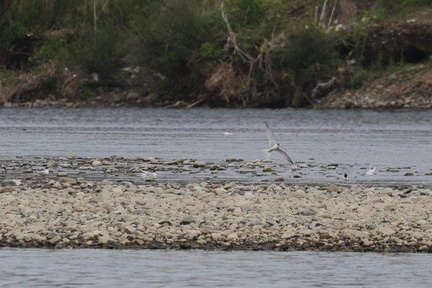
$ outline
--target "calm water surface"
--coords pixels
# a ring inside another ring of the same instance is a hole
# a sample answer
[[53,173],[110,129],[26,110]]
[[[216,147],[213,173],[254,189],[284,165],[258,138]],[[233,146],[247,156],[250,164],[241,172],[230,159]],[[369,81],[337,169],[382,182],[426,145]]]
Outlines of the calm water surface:
[[[314,167],[303,172],[300,182],[327,182],[332,175],[320,168],[332,163],[339,163],[339,169],[330,173],[348,173],[351,183],[391,184],[406,183],[432,185],[432,176],[428,176],[432,168],[432,111],[414,111],[310,110],[258,110],[198,109],[186,110],[118,108],[114,109],[22,108],[0,108],[0,159],[10,159],[15,157],[56,156],[107,157],[113,155],[128,157],[157,157],[165,159],[189,158],[223,164],[228,157],[242,158],[246,161],[267,158],[261,150],[268,146],[264,122],[268,122],[275,132],[275,136],[294,161]],[[289,167],[278,155],[274,155],[275,166],[281,176],[292,178]],[[369,163],[377,166],[377,173],[373,177],[364,175]],[[398,168],[399,172],[388,173],[388,168]],[[167,180],[173,175],[160,175]]]
[[432,277],[431,256],[426,254],[390,254],[356,253],[294,252],[224,252],[190,251],[79,250],[1,249],[0,254],[0,287],[177,287],[217,287],[387,287],[432,287]]

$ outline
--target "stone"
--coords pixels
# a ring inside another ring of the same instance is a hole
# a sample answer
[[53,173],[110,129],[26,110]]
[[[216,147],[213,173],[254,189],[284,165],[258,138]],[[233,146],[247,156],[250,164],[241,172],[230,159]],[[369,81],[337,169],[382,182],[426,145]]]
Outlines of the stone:
[[232,233],[228,235],[227,236],[227,241],[234,241],[238,239],[238,237],[237,233]]
[[333,184],[329,184],[327,188],[327,192],[334,193],[339,191],[339,187],[336,185],[332,183]]
[[68,177],[60,177],[58,180],[59,183],[63,184],[67,184],[74,185],[76,184],[76,180],[72,178]]
[[296,191],[291,193],[290,192],[290,196],[295,198],[299,198],[299,199],[307,197],[306,196],[306,195],[305,191],[299,190]]
[[16,187],[14,186],[7,186],[5,187],[4,187],[0,189],[0,193],[9,193],[14,192],[16,191]]
[[221,240],[222,236],[220,233],[211,233],[211,236],[212,240],[217,241]]
[[206,165],[207,164],[203,161],[197,161],[193,163],[193,167],[196,168],[205,167]]
[[234,182],[231,182],[227,184],[222,188],[226,189],[230,189],[238,187],[236,186],[238,185]]
[[201,231],[197,230],[190,230],[186,231],[185,237],[190,240],[195,239],[202,234]]
[[243,162],[244,160],[239,158],[235,158],[231,157],[232,158],[228,158],[227,157],[226,162],[230,163],[235,162]]
[[263,172],[274,172],[274,171],[273,167],[269,166],[265,166],[263,169]]
[[50,239],[49,238],[49,242],[52,244],[56,244],[60,242],[62,238],[62,237],[58,235],[54,237]]
[[126,100],[129,102],[136,102],[139,98],[139,94],[135,92],[129,92],[126,96]]
[[317,214],[317,211],[314,209],[310,208],[307,208],[300,210],[299,213],[300,214],[304,216],[312,216]]
[[110,242],[114,242],[114,240],[108,235],[103,235],[98,237],[98,242],[101,244],[106,244]]
[[2,181],[2,185],[3,187],[8,186],[20,186],[22,183],[22,181],[18,179],[7,179],[9,180],[4,180]]
[[376,229],[378,230],[377,231],[381,233],[384,236],[390,236],[396,233],[395,232],[393,229],[386,227],[380,227]]
[[48,232],[46,236],[47,239],[51,239],[58,236],[58,233],[51,231],[52,232]]

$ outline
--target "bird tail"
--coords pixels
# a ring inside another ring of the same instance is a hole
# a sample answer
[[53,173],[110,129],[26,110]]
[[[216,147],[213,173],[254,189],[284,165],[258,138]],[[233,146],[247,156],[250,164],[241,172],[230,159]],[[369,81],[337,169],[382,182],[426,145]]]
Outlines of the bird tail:
[[266,153],[268,158],[272,157],[271,156],[270,153],[271,155],[270,150],[271,149],[262,149],[264,150],[262,151]]

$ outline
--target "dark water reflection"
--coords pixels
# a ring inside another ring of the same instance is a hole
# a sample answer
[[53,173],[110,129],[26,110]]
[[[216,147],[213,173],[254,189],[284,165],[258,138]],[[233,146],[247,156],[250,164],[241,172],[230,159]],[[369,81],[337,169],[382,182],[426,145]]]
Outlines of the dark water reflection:
[[[347,172],[360,180],[361,176],[370,163],[377,166],[378,176],[369,177],[367,181],[377,182],[402,180],[408,182],[428,184],[432,182],[432,177],[426,175],[432,168],[432,111],[373,111],[351,110],[346,111],[330,110],[235,110],[221,109],[209,110],[203,109],[183,110],[122,108],[118,109],[17,108],[0,108],[0,159],[10,159],[16,156],[32,157],[37,156],[63,156],[74,155],[86,157],[105,157],[113,155],[128,157],[159,157],[165,159],[190,158],[221,163],[228,157],[235,157],[250,161],[266,158],[262,150],[268,146],[263,122],[267,121],[274,129],[277,139],[294,160],[316,167],[325,166],[330,163],[340,163],[340,172]],[[399,168],[400,173],[384,173],[389,168]],[[275,155],[276,164],[286,164]],[[402,177],[406,172],[414,175],[409,177]],[[318,171],[312,178],[319,180]],[[226,131],[233,135],[224,135]]]
[[390,254],[356,253],[294,252],[221,252],[187,251],[73,250],[4,249],[0,251],[0,287],[7,287],[165,287],[189,287],[193,286],[206,287],[373,287],[432,287],[432,269],[430,265],[430,256],[425,254]]

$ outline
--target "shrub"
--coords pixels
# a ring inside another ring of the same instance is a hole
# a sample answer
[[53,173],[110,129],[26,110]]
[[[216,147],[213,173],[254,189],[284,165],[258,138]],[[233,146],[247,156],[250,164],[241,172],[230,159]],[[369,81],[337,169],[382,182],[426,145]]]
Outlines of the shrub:
[[224,54],[224,52],[223,47],[222,47],[216,43],[210,42],[206,42],[202,44],[200,50],[200,55],[205,58],[212,59],[217,59],[223,56]]
[[209,10],[205,10],[200,0],[191,0],[185,1],[177,0],[153,1],[146,11],[144,15],[136,15],[136,19],[132,24],[132,31],[134,31],[136,41],[132,44],[135,48],[133,52],[135,60],[153,69],[162,73],[171,78],[177,77],[184,74],[188,66],[187,64],[193,54],[202,53],[204,57],[215,57],[221,54],[216,35],[222,30],[223,24],[220,18],[220,14],[216,14],[214,9]]
[[[316,83],[323,78],[327,80],[333,76],[339,63],[339,55],[335,47],[340,43],[337,35],[323,32],[321,29],[311,27],[292,32],[287,38],[287,44],[286,48],[276,49],[273,53],[273,63],[275,63],[275,70],[283,74],[287,73],[291,76],[292,80],[297,88],[296,92],[287,99],[288,103],[294,101],[294,106],[300,105],[310,93]],[[282,78],[278,81],[287,81]]]
[[79,39],[76,39],[75,43],[68,48],[73,61],[79,65],[87,74],[97,73],[101,82],[106,84],[110,84],[114,81],[120,70],[124,53],[123,41],[119,31],[109,25],[103,27],[99,27],[95,32],[92,27],[87,27]]
[[49,61],[49,60],[58,59],[64,56],[66,48],[65,44],[61,39],[56,37],[48,36],[42,43],[39,47],[37,47],[30,58],[30,61],[34,63],[41,63]]

